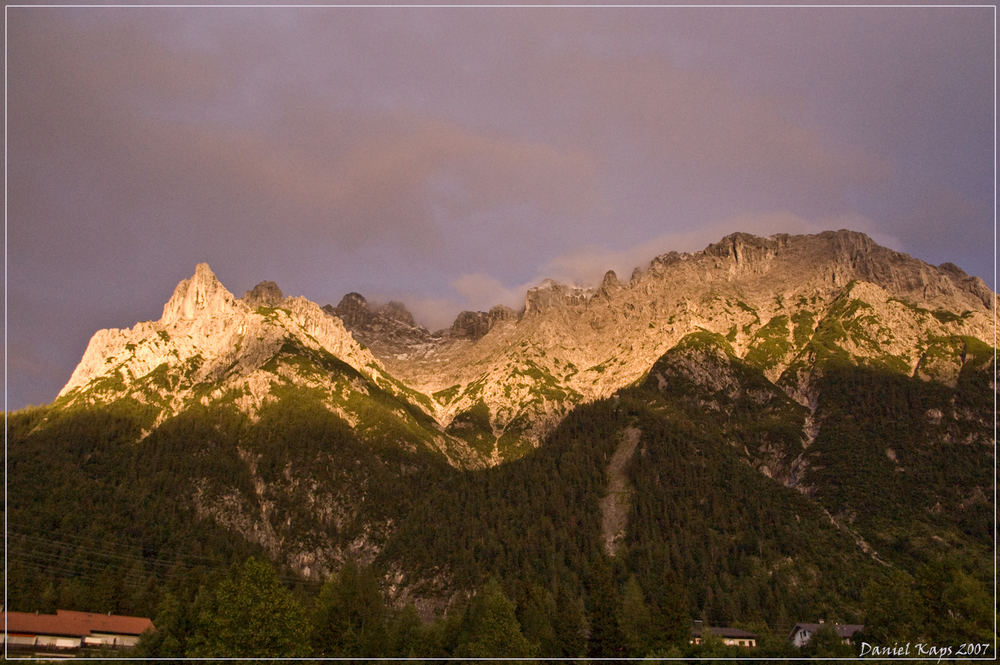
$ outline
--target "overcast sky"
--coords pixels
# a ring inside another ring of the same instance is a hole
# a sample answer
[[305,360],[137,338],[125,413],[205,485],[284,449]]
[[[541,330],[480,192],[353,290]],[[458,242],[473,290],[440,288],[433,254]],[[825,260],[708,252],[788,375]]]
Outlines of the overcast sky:
[[53,400],[97,329],[156,319],[176,284],[204,260],[238,297],[260,280],[275,280],[285,293],[327,304],[354,290],[373,300],[400,299],[430,328],[445,327],[459,310],[523,304],[523,289],[547,276],[592,285],[611,267],[626,279],[634,267],[670,250],[696,250],[734,230],[765,234],[851,228],[931,263],[954,262],[993,285],[994,8],[927,7],[745,8],[616,8],[219,8],[7,8],[7,332],[9,409]]

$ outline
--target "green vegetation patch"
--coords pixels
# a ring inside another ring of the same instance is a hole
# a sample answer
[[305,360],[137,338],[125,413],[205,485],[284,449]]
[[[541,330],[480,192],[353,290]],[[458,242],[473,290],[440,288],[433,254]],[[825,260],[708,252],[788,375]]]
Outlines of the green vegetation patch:
[[486,404],[480,400],[467,409],[456,416],[445,430],[450,434],[467,442],[476,451],[485,457],[491,455],[497,440],[493,433],[490,421],[490,413]]
[[[881,322],[870,303],[845,296],[835,301],[827,316],[820,321],[807,347],[817,364],[853,364],[860,363],[894,372],[908,374],[910,369],[910,358],[884,352],[885,344],[895,339],[892,330]],[[861,357],[855,358],[844,348],[848,341],[864,353]]]
[[932,313],[935,319],[942,323],[951,323],[963,320],[963,315],[958,314],[942,309],[935,309]]
[[808,343],[814,333],[815,321],[815,313],[804,309],[800,309],[790,318],[794,325],[793,332],[793,338],[796,349],[800,349]]
[[175,376],[171,376],[168,364],[164,362],[159,365],[141,379],[153,387],[168,390],[173,390],[177,388],[180,380]]
[[125,391],[126,387],[124,372],[120,369],[116,369],[92,380],[91,380],[87,387],[88,391],[96,393],[119,393]]
[[679,352],[694,350],[702,350],[714,348],[720,349],[727,355],[731,357],[735,357],[734,349],[727,338],[719,334],[707,330],[701,329],[684,336],[671,350]]
[[533,400],[560,402],[581,397],[576,391],[564,387],[562,382],[545,369],[531,360],[524,360],[525,369],[517,369],[512,372],[512,377],[521,376],[531,379],[530,390]]
[[744,358],[745,362],[765,370],[774,367],[786,357],[794,348],[789,339],[789,316],[781,315],[773,318],[766,324],[757,330],[751,342],[750,347]]
[[729,299],[726,303],[733,304],[744,311],[752,315],[754,318],[753,324],[748,324],[748,326],[744,326],[744,329],[750,325],[759,325],[761,321],[757,310],[752,307],[743,301],[738,299]]
[[461,388],[461,384],[455,384],[455,385],[433,393],[433,399],[442,404],[448,404],[456,397]]

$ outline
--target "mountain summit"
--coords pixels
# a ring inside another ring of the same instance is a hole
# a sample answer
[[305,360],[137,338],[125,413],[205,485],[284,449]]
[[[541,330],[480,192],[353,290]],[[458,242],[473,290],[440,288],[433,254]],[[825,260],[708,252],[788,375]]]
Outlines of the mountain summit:
[[[87,570],[96,547],[118,542],[138,570],[149,555],[158,574],[166,562],[258,552],[305,579],[323,579],[352,561],[375,566],[394,605],[413,603],[426,618],[456,605],[491,575],[521,584],[519,600],[541,617],[566,609],[595,623],[616,615],[615,577],[621,571],[633,605],[671,614],[678,644],[687,645],[684,616],[765,624],[825,615],[873,625],[882,637],[912,629],[946,643],[982,638],[992,627],[988,570],[993,551],[994,293],[953,265],[934,266],[885,248],[860,233],[842,231],[806,236],[732,234],[696,253],[664,253],[623,280],[611,272],[590,288],[547,281],[527,291],[522,311],[463,312],[448,329],[432,332],[418,325],[402,303],[374,304],[355,292],[324,308],[263,281],[237,299],[203,263],[175,288],[159,320],[95,333],[70,380],[53,404],[10,416],[12,597],[19,604],[50,585],[59,598],[76,592],[66,570]],[[36,556],[37,547],[59,532],[93,539]],[[885,625],[902,607],[919,607],[902,628]],[[144,576],[130,568],[119,576],[124,586]]]
[[[531,450],[574,407],[609,395],[641,379],[661,356],[693,333],[708,332],[723,337],[735,356],[752,365],[799,403],[814,407],[813,384],[830,359],[953,384],[968,357],[957,351],[967,338],[984,342],[991,336],[993,295],[984,283],[948,263],[937,267],[879,246],[862,233],[839,231],[807,236],[778,235],[764,238],[736,232],[694,254],[670,252],[655,258],[623,284],[612,271],[594,288],[568,286],[549,280],[529,290],[521,313],[499,306],[487,312],[463,312],[449,329],[433,333],[418,325],[402,303],[373,306],[360,294],[347,293],[336,307],[285,296],[274,282],[261,282],[242,298],[233,297],[204,262],[176,287],[159,321],[140,323],[130,330],[98,330],[59,398],[66,401],[107,402],[127,396],[157,410],[153,426],[190,405],[227,399],[251,415],[271,399],[275,385],[292,385],[322,390],[327,407],[356,424],[363,419],[356,407],[359,392],[368,400],[372,388],[398,403],[397,414],[428,448],[443,452],[451,463],[467,466],[493,465]],[[339,379],[329,372],[331,363],[345,363],[353,377]]]

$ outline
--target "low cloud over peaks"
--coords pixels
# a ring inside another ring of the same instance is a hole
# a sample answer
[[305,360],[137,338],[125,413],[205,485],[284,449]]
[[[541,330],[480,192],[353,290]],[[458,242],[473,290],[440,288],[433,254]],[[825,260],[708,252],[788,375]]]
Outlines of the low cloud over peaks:
[[[450,310],[485,309],[499,302],[520,308],[525,290],[546,277],[595,286],[608,268],[623,276],[669,249],[695,251],[733,230],[762,234],[856,227],[881,242],[935,262],[950,260],[976,275],[992,277],[993,33],[989,7],[834,8],[824,7],[434,7],[17,7],[8,8],[8,221],[10,342],[46,338],[68,359],[99,325],[125,326],[147,317],[179,273],[206,257],[220,274],[250,285],[270,277],[320,301],[349,291],[394,294],[427,320],[449,325]],[[47,401],[60,387],[39,372],[40,357],[25,358],[11,380],[36,384],[27,401]],[[31,309],[41,300],[59,306]]]

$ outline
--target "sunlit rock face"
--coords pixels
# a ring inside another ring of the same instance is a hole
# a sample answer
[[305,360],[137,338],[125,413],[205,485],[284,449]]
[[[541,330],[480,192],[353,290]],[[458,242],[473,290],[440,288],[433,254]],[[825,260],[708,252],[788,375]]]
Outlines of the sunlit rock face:
[[[627,283],[609,271],[596,287],[545,282],[527,292],[522,312],[498,305],[487,312],[461,312],[451,327],[434,333],[417,324],[402,303],[372,304],[357,292],[322,308],[302,297],[289,298],[272,282],[263,282],[236,299],[204,263],[178,285],[158,321],[140,323],[128,330],[98,330],[60,396],[71,401],[109,401],[126,395],[162,405],[162,418],[180,411],[194,399],[206,404],[227,395],[250,414],[270,398],[274,381],[324,390],[328,407],[354,423],[364,416],[348,407],[364,380],[400,401],[404,419],[421,412],[428,418],[418,429],[453,463],[465,466],[491,465],[521,456],[534,447],[574,406],[607,396],[643,378],[657,360],[688,335],[702,331],[722,336],[736,357],[763,371],[767,379],[805,407],[816,401],[813,386],[828,360],[875,367],[952,385],[966,363],[979,361],[968,345],[992,340],[994,294],[979,280],[948,264],[936,267],[878,245],[860,232],[838,231],[805,236],[733,234],[697,253],[667,253],[636,269]],[[364,378],[344,385],[327,371],[314,371],[319,357],[340,360]]]

